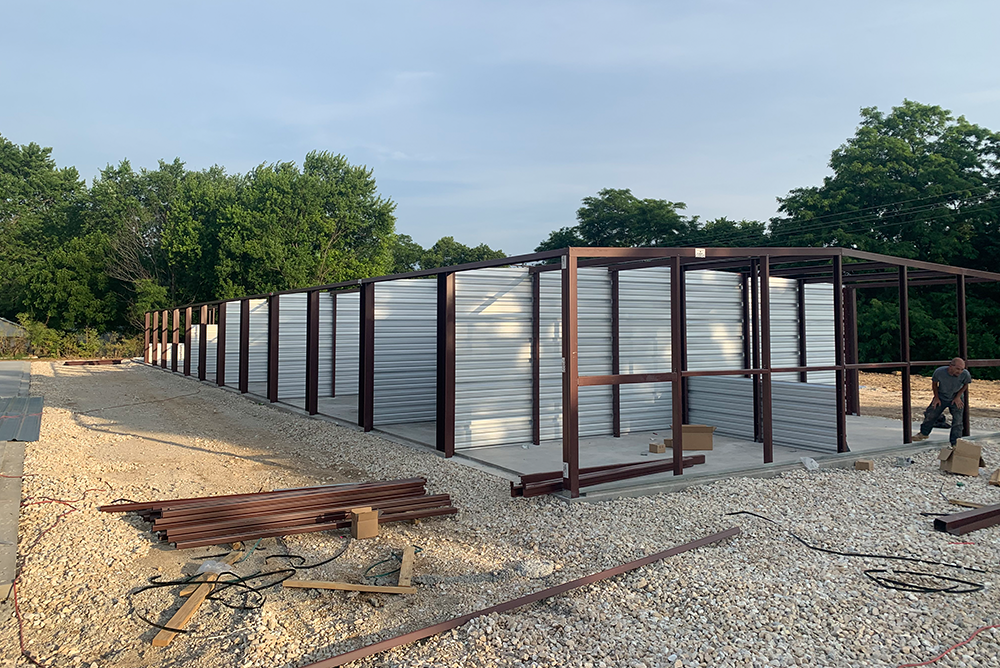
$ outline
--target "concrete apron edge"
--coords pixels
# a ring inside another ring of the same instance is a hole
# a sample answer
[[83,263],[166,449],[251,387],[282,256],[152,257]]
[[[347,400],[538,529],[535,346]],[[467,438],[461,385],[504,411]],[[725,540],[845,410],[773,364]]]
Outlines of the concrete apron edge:
[[23,464],[26,447],[25,442],[2,442],[0,446],[0,471],[9,478],[0,478],[0,517],[3,521],[0,525],[0,601],[5,601],[9,599],[16,574],[17,564],[18,530],[22,489]]

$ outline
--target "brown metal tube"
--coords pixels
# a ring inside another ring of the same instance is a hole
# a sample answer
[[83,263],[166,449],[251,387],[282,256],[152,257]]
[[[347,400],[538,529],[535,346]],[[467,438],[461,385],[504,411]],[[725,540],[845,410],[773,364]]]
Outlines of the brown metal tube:
[[671,348],[670,352],[672,377],[671,384],[671,397],[672,401],[671,420],[672,452],[673,472],[675,476],[683,474],[683,420],[684,412],[683,385],[681,381],[683,350],[682,331],[684,326],[682,314],[683,283],[680,278],[681,268],[680,257],[673,257],[670,266],[670,318]]
[[905,365],[902,370],[902,405],[903,443],[912,443],[912,405],[910,367],[910,339],[908,293],[908,268],[900,265],[898,277],[900,330],[900,352],[901,360]]

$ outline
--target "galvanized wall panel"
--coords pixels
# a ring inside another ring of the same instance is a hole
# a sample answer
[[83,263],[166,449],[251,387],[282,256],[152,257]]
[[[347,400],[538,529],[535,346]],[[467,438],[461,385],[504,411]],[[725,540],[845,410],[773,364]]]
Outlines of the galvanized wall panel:
[[[811,366],[824,366],[836,364],[835,350],[833,285],[829,284],[809,284],[805,286],[807,363]],[[835,371],[809,372],[807,379],[809,383],[834,385],[836,381]]]
[[319,351],[318,397],[328,397],[332,395],[333,377],[333,299],[330,293],[323,292],[319,294]]
[[532,433],[532,378],[531,374],[532,300],[531,278],[526,268],[497,268],[457,273],[455,277],[456,303],[456,390],[455,447],[460,448],[531,441]]
[[[619,368],[621,374],[655,373],[671,372],[670,293],[670,277],[668,268],[649,268],[619,272]],[[620,386],[621,433],[665,429],[671,424],[671,382],[628,384]]]
[[252,387],[258,384],[266,384],[267,378],[268,330],[268,314],[269,308],[267,299],[250,299],[249,325],[248,382]]
[[206,376],[214,377],[217,367],[217,360],[218,328],[217,324],[206,324]]
[[278,314],[279,318],[278,373],[278,398],[300,398],[305,396],[306,361],[306,340],[307,296],[304,292],[279,295]]
[[753,415],[753,388],[751,379],[742,377],[696,377],[688,379],[689,416],[691,424],[703,424],[715,426],[720,434],[753,441],[754,434]]
[[232,301],[224,304],[225,309],[225,385],[236,388],[239,386],[240,327],[241,321],[241,301]]
[[[799,367],[798,312],[798,289],[796,280],[774,277],[770,279],[770,297],[771,367]],[[773,374],[773,381],[797,382],[798,378],[797,373]]]
[[377,284],[375,290],[375,358],[373,424],[378,425],[410,422],[433,421],[436,417],[436,307],[437,282],[432,278],[389,281]]
[[359,357],[359,308],[360,300],[358,292],[337,295],[336,346],[336,396],[358,395],[358,378],[360,362]]
[[196,325],[191,328],[190,332],[191,340],[188,346],[190,350],[191,361],[190,368],[192,376],[197,378],[198,374],[200,350],[199,340],[200,334],[200,326]]
[[776,382],[772,384],[773,403],[772,416],[774,445],[795,447],[824,452],[837,452],[836,403],[836,387],[829,385],[793,382]]

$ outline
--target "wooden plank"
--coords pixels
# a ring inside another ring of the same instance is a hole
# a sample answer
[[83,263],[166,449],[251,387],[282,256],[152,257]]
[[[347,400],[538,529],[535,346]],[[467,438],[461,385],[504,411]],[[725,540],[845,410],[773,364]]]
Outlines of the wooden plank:
[[411,586],[377,586],[325,581],[297,580],[287,580],[283,582],[283,587],[300,588],[315,588],[333,590],[354,591],[376,593],[409,594],[416,593],[416,588]]
[[971,502],[954,499],[948,499],[949,503],[957,506],[971,508],[975,509],[984,507],[985,504],[982,504]]
[[415,547],[411,545],[403,549],[401,565],[399,573],[398,582],[398,587],[410,587],[412,578],[415,555]]

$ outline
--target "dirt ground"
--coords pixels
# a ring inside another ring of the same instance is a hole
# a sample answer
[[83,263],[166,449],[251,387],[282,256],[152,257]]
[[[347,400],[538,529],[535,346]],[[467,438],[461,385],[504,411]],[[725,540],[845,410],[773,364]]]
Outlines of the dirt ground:
[[[860,398],[862,415],[877,416],[898,419],[902,419],[902,378],[900,372],[890,373],[874,373],[860,372]],[[980,380],[974,377],[970,389],[970,397],[971,417],[1000,418],[1000,381]],[[932,386],[930,377],[913,375],[911,379],[911,402],[913,419],[920,419],[932,398]]]

